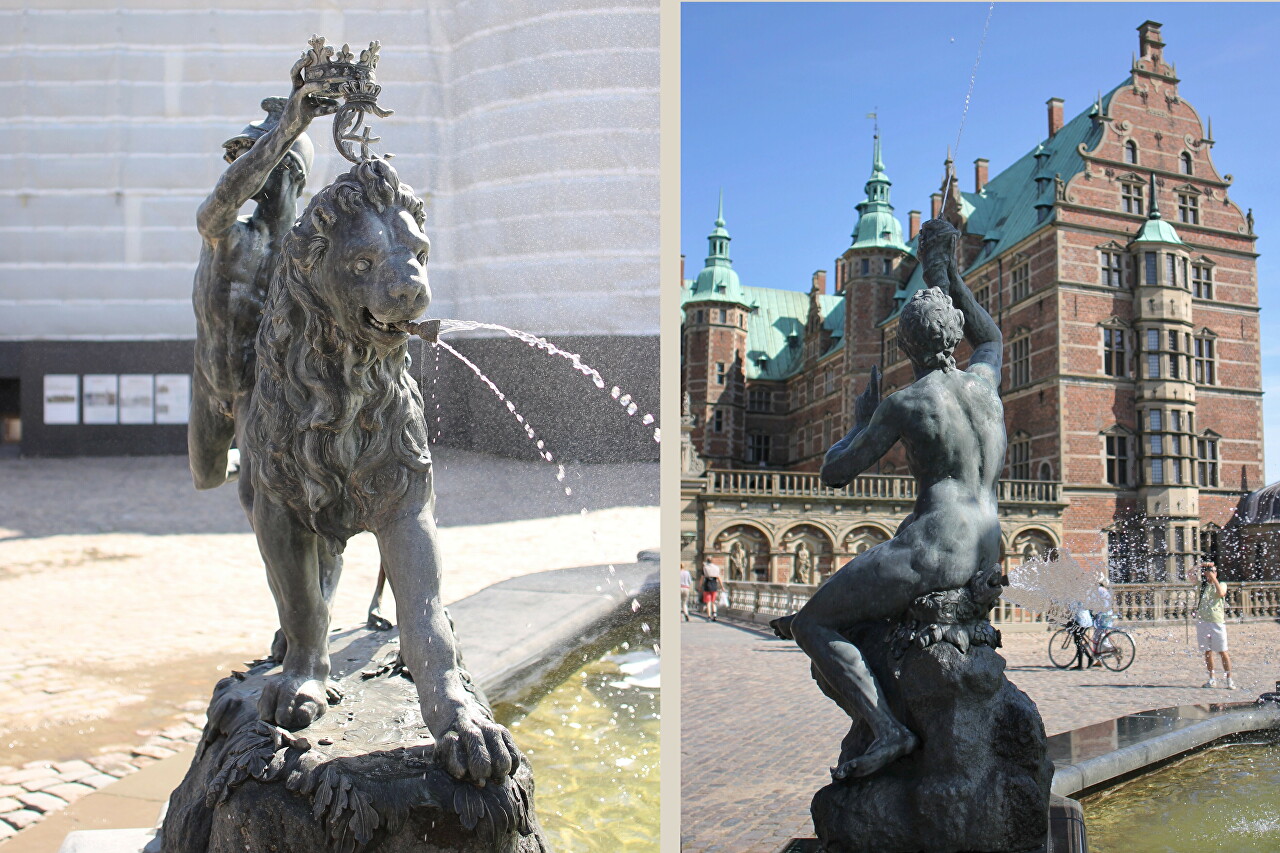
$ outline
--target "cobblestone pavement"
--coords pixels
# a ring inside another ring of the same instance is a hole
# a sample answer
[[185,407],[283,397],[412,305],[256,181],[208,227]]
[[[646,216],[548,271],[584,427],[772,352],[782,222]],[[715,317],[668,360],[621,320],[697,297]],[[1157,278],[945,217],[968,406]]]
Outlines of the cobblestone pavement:
[[[0,650],[0,836],[2,840],[104,784],[174,752],[170,745],[197,740],[212,684],[229,670],[264,654],[278,622],[259,555],[233,488],[195,492],[183,456],[60,460],[0,460]],[[441,549],[445,565],[443,599],[450,603],[509,577],[561,567],[633,561],[638,550],[657,546],[657,464],[568,466],[565,484],[557,482],[554,467],[445,449],[435,449]],[[363,623],[379,565],[372,535],[362,533],[346,549],[344,577],[335,604],[334,627]],[[389,590],[384,612],[395,614]]]
[[[810,679],[807,657],[791,642],[778,640],[758,628],[726,622],[711,623],[697,617],[682,625],[681,658],[682,851],[709,853],[778,853],[790,837],[813,836],[808,810],[811,795],[830,780],[828,773],[848,724],[847,717],[822,695]],[[1126,672],[1057,670],[1048,664],[1048,632],[1003,633],[1009,678],[1038,704],[1049,735],[1146,709],[1209,702],[1248,701],[1280,681],[1280,625],[1273,623],[1232,624],[1228,629],[1238,691],[1199,688],[1206,678],[1202,656],[1195,650],[1194,625],[1188,644],[1184,625],[1134,629],[1138,658]]]

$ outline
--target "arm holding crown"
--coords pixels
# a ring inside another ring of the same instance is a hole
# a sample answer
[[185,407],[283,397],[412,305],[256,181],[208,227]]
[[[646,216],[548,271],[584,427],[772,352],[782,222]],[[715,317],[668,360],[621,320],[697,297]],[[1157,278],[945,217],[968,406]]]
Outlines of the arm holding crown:
[[293,87],[290,97],[285,101],[279,122],[240,156],[227,155],[234,158],[198,211],[197,224],[201,237],[213,242],[225,236],[235,222],[240,208],[261,190],[271,173],[314,118],[337,111],[338,102],[327,96],[331,91],[331,85],[325,81],[305,82],[301,71],[314,60],[305,54],[291,70]]

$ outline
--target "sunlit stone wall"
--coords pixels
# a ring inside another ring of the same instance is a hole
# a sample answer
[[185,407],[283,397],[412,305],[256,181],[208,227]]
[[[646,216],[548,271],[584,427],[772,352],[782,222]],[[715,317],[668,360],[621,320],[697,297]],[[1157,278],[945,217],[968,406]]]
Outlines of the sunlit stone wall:
[[[24,0],[5,0],[0,12],[0,111],[7,123],[0,146],[0,341],[77,340],[136,342],[193,338],[190,286],[200,242],[193,225],[196,208],[223,168],[220,143],[261,114],[257,105],[264,96],[288,94],[288,70],[314,32],[356,48],[377,37],[384,43],[379,71],[383,103],[397,113],[374,124],[403,179],[427,198],[436,316],[489,320],[552,335],[652,336],[658,331],[658,14],[655,0],[424,3],[419,0],[377,0],[376,10],[346,11],[338,4],[283,0],[227,0],[214,6],[168,0],[138,0],[109,7],[86,0],[49,0],[32,9]],[[317,189],[349,165],[333,152],[328,118],[312,126],[319,156],[310,186]]]

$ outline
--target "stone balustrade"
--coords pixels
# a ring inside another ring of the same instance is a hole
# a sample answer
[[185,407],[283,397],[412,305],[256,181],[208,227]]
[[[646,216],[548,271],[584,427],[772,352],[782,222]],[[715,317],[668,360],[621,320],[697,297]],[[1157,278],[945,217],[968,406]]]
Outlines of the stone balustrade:
[[[1196,588],[1185,584],[1112,584],[1115,621],[1122,624],[1175,622],[1195,618]],[[725,584],[729,599],[728,611],[765,623],[772,618],[796,612],[805,604],[816,586],[808,585],[730,581]],[[1227,582],[1226,615],[1230,621],[1274,620],[1280,617],[1280,581],[1264,582]],[[992,612],[991,622],[1005,626],[1046,624],[1045,615],[1024,610],[1002,600]]]
[[[914,501],[917,496],[917,483],[911,476],[860,474],[844,489],[833,489],[822,484],[818,474],[809,472],[760,471],[738,470],[709,470],[706,496],[711,497],[847,498],[904,502]],[[998,484],[998,499],[1001,504],[1062,504],[1061,483],[1056,481],[1024,480],[1001,480]]]

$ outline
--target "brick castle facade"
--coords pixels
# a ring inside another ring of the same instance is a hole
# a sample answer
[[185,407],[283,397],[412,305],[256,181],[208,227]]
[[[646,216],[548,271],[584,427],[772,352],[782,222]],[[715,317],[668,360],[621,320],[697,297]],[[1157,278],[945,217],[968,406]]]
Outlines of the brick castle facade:
[[[969,286],[1003,329],[1006,350],[1003,388],[1009,443],[1001,497],[1009,559],[1064,545],[1089,565],[1107,565],[1114,581],[1182,582],[1200,553],[1212,554],[1240,496],[1264,485],[1256,238],[1252,218],[1231,196],[1231,179],[1212,162],[1212,130],[1182,97],[1156,22],[1138,27],[1140,48],[1127,79],[1068,121],[1059,98],[1048,100],[1047,136],[1007,169],[991,177],[987,159],[975,160],[972,190],[962,190],[950,161],[930,209],[962,230],[960,267]],[[685,438],[708,471],[685,479],[684,559],[716,559],[745,579],[793,581],[830,571],[856,552],[888,537],[910,507],[905,461],[899,446],[845,495],[820,488],[813,476],[827,448],[847,431],[853,400],[875,364],[883,368],[886,393],[912,382],[911,365],[896,347],[898,311],[924,282],[913,249],[921,214],[911,210],[905,235],[894,213],[878,138],[852,244],[836,258],[830,289],[825,270],[815,273],[808,293],[743,286],[731,264],[723,207],[713,230],[705,269],[683,286],[682,377],[687,406]],[[956,356],[962,366],[969,355],[963,343]]]

